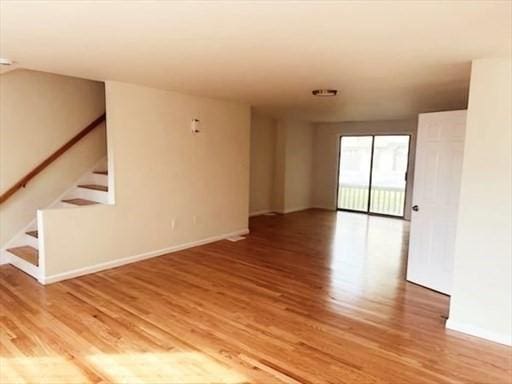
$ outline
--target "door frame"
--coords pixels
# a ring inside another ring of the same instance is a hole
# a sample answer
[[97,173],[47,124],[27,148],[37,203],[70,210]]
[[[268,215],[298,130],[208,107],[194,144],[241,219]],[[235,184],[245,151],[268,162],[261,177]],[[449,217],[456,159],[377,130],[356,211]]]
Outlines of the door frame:
[[[339,134],[338,139],[337,175],[336,180],[336,211],[343,211],[347,212],[367,214],[367,215],[401,219],[405,220],[407,193],[409,186],[409,166],[411,151],[412,134],[408,133],[360,133],[356,134]],[[405,179],[404,200],[403,205],[403,212],[402,216],[379,213],[370,212],[371,196],[372,189],[373,167],[375,136],[406,136],[409,138],[408,143],[407,162],[406,166]],[[343,137],[371,137],[372,139],[370,165],[370,170],[368,190],[368,202],[366,211],[362,211],[338,207],[341,158],[341,142]]]

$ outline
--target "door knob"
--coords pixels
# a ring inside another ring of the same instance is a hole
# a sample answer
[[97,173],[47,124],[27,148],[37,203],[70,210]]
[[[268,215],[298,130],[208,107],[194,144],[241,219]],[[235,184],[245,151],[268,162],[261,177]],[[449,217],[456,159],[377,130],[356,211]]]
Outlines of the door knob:
[[418,205],[414,205],[413,207],[412,205],[412,210],[417,212],[418,210],[419,212],[419,206]]

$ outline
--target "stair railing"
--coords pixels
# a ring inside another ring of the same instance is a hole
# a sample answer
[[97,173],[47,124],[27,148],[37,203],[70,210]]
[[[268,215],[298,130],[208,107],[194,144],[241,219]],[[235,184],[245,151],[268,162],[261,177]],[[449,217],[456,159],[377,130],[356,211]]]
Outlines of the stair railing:
[[0,205],[4,202],[21,188],[25,188],[28,182],[36,176],[57,159],[75,144],[92,131],[106,119],[106,114],[103,114],[78,133],[72,138],[54,152],[22,178],[10,188],[0,195]]

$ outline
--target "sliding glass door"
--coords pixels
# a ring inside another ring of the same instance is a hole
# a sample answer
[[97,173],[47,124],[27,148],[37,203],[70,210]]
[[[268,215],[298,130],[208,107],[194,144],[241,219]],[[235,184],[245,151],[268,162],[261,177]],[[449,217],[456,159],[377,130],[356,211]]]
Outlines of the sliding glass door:
[[340,144],[339,175],[338,208],[348,210],[363,212],[367,211],[369,202],[370,178],[369,178],[371,166],[372,150],[373,140],[372,136],[342,136]]
[[339,170],[338,181],[338,209],[384,215],[403,217],[404,213],[405,197],[410,137],[406,135],[375,135],[371,136],[341,136],[340,141]]

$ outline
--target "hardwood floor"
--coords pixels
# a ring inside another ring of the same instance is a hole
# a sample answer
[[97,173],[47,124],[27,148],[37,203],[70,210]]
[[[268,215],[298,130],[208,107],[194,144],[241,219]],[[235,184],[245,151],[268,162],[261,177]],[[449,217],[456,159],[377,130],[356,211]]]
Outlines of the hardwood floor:
[[511,383],[512,349],[444,329],[443,318],[448,312],[448,297],[403,281],[408,232],[407,223],[399,220],[344,213],[311,210],[282,216],[262,216],[251,219],[251,236],[240,242],[222,241],[119,268],[43,287],[26,275],[9,266],[0,267],[0,383],[22,382],[43,383],[264,383]]

